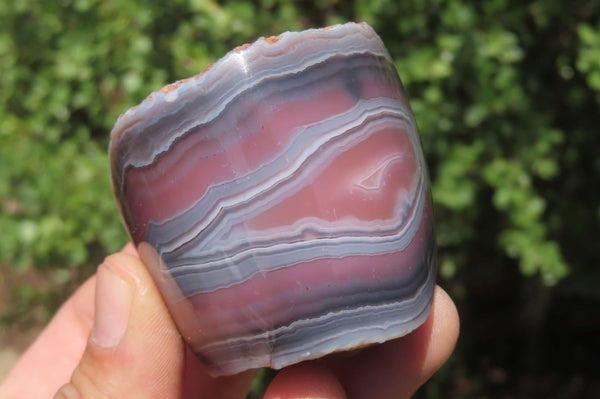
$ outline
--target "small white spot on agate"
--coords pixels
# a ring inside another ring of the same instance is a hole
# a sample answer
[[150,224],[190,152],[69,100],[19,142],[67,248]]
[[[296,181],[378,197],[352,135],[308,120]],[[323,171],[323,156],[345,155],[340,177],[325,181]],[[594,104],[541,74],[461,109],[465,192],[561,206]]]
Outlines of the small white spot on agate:
[[171,90],[167,92],[164,96],[164,100],[168,102],[173,102],[177,100],[178,98],[178,92],[175,88],[175,90]]

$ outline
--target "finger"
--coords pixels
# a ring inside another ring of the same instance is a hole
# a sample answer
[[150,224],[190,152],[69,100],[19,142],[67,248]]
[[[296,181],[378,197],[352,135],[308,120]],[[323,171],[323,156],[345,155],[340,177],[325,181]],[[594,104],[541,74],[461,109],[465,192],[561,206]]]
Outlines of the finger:
[[[139,259],[133,256],[121,253],[107,258],[98,270],[95,303],[95,321],[82,358],[72,375],[69,383],[61,387],[55,398],[96,398],[103,397],[152,398],[182,398],[185,360],[185,346],[149,274]],[[205,382],[199,389],[218,385],[220,380],[198,375],[197,377]],[[244,397],[241,393],[236,397]]]
[[[129,385],[130,390],[134,387],[143,392],[153,392],[162,389],[166,392],[170,389],[176,391],[181,383],[180,378],[176,378],[168,383],[164,381],[170,372],[167,368],[174,368],[174,372],[182,372],[182,361],[183,347],[169,317],[165,317],[166,310],[147,275],[142,264],[136,257],[123,253],[119,253],[108,257],[98,269],[96,280],[94,321],[89,338],[79,364],[71,370],[70,382],[60,389],[56,398],[134,397],[125,390],[122,395],[118,392],[125,378],[130,378]],[[157,372],[153,371],[146,361],[163,370]],[[147,380],[140,384],[143,373]]]
[[326,367],[313,363],[301,363],[281,371],[269,386],[267,391],[264,396],[264,399],[290,399],[309,398],[332,399],[347,399],[346,395],[339,381]]
[[132,242],[129,242],[124,246],[120,252],[130,255],[135,256],[133,257],[139,258],[138,252],[136,250]]
[[334,359],[328,363],[341,382],[347,393],[349,399],[366,397],[374,399],[397,398],[408,398],[438,370],[451,354],[457,341],[459,329],[459,320],[457,311],[453,302],[443,289],[436,287],[431,314],[425,323],[409,335],[386,343],[367,348],[351,357]]

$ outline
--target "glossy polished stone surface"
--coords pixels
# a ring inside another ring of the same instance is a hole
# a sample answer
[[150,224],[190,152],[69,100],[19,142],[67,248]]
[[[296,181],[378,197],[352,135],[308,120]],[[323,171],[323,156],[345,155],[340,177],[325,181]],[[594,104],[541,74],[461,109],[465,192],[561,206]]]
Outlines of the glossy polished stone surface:
[[368,25],[350,23],[322,29],[284,34],[239,47],[199,75],[167,86],[121,116],[113,128],[110,153],[114,193],[130,236],[155,279],[185,340],[216,376],[264,366],[280,368],[290,364],[403,336],[425,322],[431,307],[435,277],[435,257],[431,202],[427,174],[415,124],[401,83],[382,41]]

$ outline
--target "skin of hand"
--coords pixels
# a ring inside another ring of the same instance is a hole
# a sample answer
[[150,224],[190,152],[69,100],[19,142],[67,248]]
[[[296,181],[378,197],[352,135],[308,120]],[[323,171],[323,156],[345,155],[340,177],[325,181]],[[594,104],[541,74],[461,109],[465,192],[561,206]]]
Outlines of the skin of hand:
[[[61,399],[130,398],[195,398],[244,399],[256,371],[250,371],[227,377],[211,378],[204,367],[186,347],[174,324],[156,287],[133,247],[130,243],[120,252],[106,258],[95,275],[89,279],[70,297],[0,385],[0,399],[50,398]],[[423,325],[407,336],[357,351],[337,354],[320,359],[291,366],[279,372],[267,389],[264,399],[316,398],[321,399],[369,399],[409,398],[447,360],[454,348],[459,332],[458,314],[452,301],[442,289],[437,286],[431,315]]]

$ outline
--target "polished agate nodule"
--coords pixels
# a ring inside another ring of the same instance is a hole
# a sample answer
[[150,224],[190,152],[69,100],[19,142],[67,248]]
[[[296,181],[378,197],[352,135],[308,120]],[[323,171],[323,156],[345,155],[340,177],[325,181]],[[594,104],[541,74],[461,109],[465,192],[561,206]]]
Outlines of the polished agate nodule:
[[368,25],[350,23],[323,29],[284,34],[237,48],[199,75],[167,86],[121,116],[113,128],[110,154],[114,192],[132,240],[157,283],[185,340],[216,376],[264,366],[278,367],[403,336],[422,324],[430,312],[435,276],[435,261],[431,201],[426,170],[415,125],[401,82],[381,40]]

